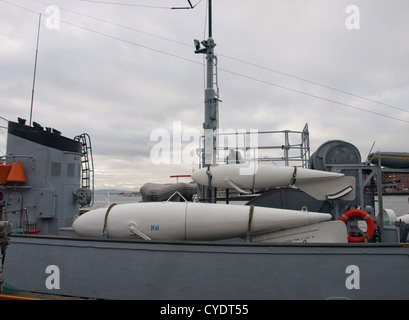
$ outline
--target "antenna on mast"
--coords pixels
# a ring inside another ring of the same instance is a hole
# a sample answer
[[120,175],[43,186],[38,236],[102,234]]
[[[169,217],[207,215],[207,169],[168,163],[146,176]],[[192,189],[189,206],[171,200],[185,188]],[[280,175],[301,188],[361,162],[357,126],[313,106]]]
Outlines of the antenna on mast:
[[209,38],[212,38],[212,1],[210,0],[208,2],[208,14],[209,24],[208,22],[209,28]]
[[40,32],[41,20],[41,12],[39,15],[38,31],[37,36],[36,51],[35,58],[34,71],[33,80],[32,91],[31,102],[30,115],[30,119],[29,124],[31,127],[32,123],[32,113],[33,109],[34,91],[35,87],[36,71],[37,65],[38,49]]

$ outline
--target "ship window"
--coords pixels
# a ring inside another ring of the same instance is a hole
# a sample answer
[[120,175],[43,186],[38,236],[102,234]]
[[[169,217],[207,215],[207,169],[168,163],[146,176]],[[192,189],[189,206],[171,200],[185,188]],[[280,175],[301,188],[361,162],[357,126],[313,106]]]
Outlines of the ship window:
[[68,163],[67,166],[67,176],[70,177],[75,177],[75,164],[72,163]]
[[61,163],[57,162],[52,162],[51,165],[51,176],[61,176]]

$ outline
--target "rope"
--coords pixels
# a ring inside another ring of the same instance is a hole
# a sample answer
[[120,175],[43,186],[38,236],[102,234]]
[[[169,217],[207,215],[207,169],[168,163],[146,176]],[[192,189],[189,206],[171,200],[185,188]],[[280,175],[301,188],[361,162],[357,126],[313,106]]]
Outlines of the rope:
[[108,237],[106,233],[107,224],[108,220],[108,216],[112,208],[116,205],[118,204],[114,203],[112,204],[111,204],[107,210],[106,215],[105,213],[104,223],[103,232],[101,238],[106,238]]
[[293,186],[295,185],[297,173],[297,168],[298,167],[294,166],[294,170],[292,175],[291,184]]
[[251,205],[249,211],[249,219],[248,224],[247,237],[247,241],[250,242],[251,242],[252,239],[251,234],[251,228],[252,222],[254,211],[254,205]]

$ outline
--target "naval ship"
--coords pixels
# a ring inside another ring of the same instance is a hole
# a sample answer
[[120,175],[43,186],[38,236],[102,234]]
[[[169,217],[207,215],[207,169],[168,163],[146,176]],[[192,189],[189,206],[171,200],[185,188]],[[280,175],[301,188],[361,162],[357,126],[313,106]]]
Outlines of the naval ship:
[[[359,152],[351,143],[340,140],[326,141],[310,156],[308,125],[301,131],[283,131],[285,142],[279,146],[258,146],[261,150],[281,148],[284,165],[275,165],[278,160],[271,157],[244,159],[239,155],[253,146],[242,146],[230,149],[232,156],[223,163],[218,162],[218,86],[214,82],[217,72],[211,28],[211,4],[209,0],[209,38],[201,42],[195,40],[196,54],[205,54],[207,63],[207,86],[205,90],[205,112],[203,144],[200,150],[201,165],[188,185],[162,186],[148,186],[146,193],[157,197],[146,197],[141,203],[113,204],[105,208],[93,209],[93,169],[91,139],[86,133],[70,138],[63,136],[61,131],[36,123],[28,125],[24,119],[8,122],[7,150],[0,163],[0,237],[2,261],[0,272],[2,294],[18,291],[98,299],[182,300],[348,299],[408,299],[409,271],[408,216],[382,207],[382,173],[389,171],[409,174],[409,167],[390,168],[383,166],[381,156],[371,156],[378,161],[361,161]],[[294,133],[300,135],[300,143],[291,144],[288,135]],[[294,160],[288,153],[294,149],[300,152]],[[243,205],[229,203],[239,199],[247,199]],[[300,161],[299,165],[292,165],[295,159]],[[160,195],[167,194],[166,200]]]

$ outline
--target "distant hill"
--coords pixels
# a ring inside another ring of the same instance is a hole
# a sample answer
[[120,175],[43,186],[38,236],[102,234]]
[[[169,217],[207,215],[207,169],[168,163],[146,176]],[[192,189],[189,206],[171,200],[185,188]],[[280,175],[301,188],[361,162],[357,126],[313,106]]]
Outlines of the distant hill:
[[104,194],[108,193],[113,194],[130,193],[140,193],[137,191],[124,190],[110,189],[102,189],[98,190],[94,190],[94,193],[97,194]]

